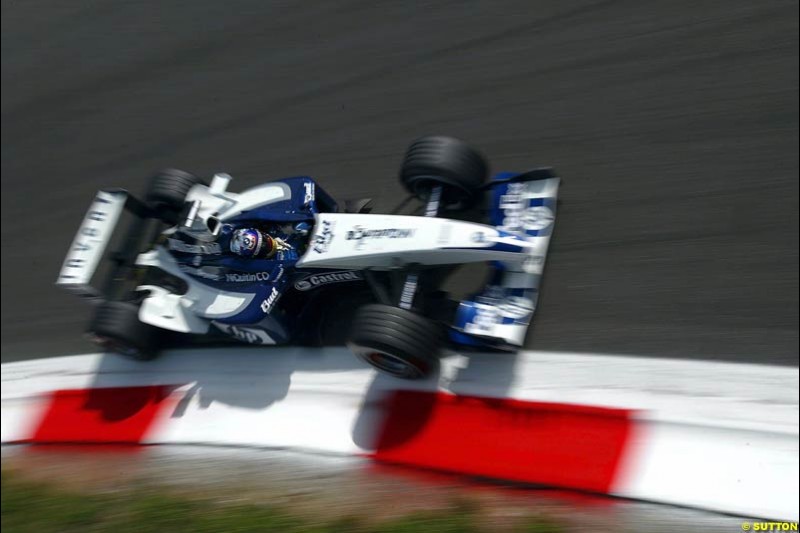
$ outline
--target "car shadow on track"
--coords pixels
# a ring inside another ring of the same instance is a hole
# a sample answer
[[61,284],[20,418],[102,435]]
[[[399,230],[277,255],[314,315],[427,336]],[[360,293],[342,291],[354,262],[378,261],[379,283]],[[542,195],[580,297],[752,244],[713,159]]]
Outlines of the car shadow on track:
[[159,359],[148,362],[131,361],[112,354],[103,355],[94,374],[93,389],[128,387],[124,413],[120,413],[119,402],[109,401],[92,407],[105,419],[134,417],[164,395],[179,389],[178,400],[168,413],[171,418],[183,418],[189,410],[205,410],[215,405],[255,411],[267,411],[277,402],[288,401],[287,396],[311,398],[302,402],[302,408],[324,413],[331,395],[345,400],[339,406],[350,403],[347,397],[355,395],[357,404],[351,431],[352,442],[367,453],[388,442],[379,443],[398,391],[424,391],[432,394],[419,395],[412,413],[404,417],[401,430],[393,429],[391,445],[400,445],[422,432],[435,414],[439,391],[465,396],[494,398],[507,396],[513,384],[517,355],[507,353],[475,353],[467,355],[454,354],[444,358],[440,371],[424,380],[414,381],[401,380],[374,372],[345,348],[335,347],[316,349],[293,347],[254,348],[233,346],[197,349],[168,350]]
[[[471,353],[467,355],[453,355],[444,359],[438,372],[424,380],[410,381],[393,378],[382,374],[376,374],[366,390],[352,432],[353,441],[360,448],[369,452],[391,446],[399,446],[414,439],[432,421],[439,398],[437,392],[447,392],[460,396],[495,398],[507,396],[513,386],[518,353]],[[399,391],[414,391],[430,393],[415,396],[413,409],[398,405],[397,400]],[[403,424],[396,424],[397,409],[402,409],[404,416]],[[386,429],[391,420],[393,425],[390,438],[388,438]]]
[[313,349],[294,347],[279,347],[259,348],[232,346],[210,348],[169,350],[156,360],[145,362],[130,361],[113,354],[104,354],[95,373],[93,388],[119,387],[134,383],[138,385],[162,385],[186,388],[172,416],[179,418],[193,401],[202,409],[217,403],[246,409],[263,410],[286,397],[292,385],[292,375],[297,371],[320,374],[364,370],[364,366],[344,348]]

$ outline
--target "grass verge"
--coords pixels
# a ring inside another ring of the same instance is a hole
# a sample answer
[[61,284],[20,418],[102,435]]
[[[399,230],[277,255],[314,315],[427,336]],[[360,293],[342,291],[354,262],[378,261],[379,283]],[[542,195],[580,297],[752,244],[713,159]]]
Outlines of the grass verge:
[[[493,529],[479,526],[479,509],[467,502],[456,502],[449,509],[414,513],[400,518],[376,524],[368,522],[367,517],[355,516],[323,523],[315,522],[277,507],[249,504],[222,504],[207,500],[179,497],[156,488],[123,490],[113,493],[85,494],[22,479],[11,471],[2,469],[2,529],[4,533],[80,533],[103,532],[125,533],[132,532],[197,533],[226,532],[237,533],[264,532],[297,533],[322,533],[350,531],[365,533],[448,532],[485,532]],[[548,520],[530,517],[522,520],[512,530],[534,533],[561,532],[562,528]]]

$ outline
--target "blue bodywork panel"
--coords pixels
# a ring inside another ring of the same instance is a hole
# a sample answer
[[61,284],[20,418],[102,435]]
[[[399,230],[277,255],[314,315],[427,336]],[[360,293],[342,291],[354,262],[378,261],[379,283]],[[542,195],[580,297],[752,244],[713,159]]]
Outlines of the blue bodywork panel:
[[[211,244],[194,238],[191,231],[177,231],[170,240],[168,248],[179,264],[182,271],[204,284],[229,292],[236,292],[253,295],[251,303],[236,315],[215,320],[217,323],[230,325],[259,324],[274,338],[280,342],[286,336],[285,329],[271,313],[275,305],[294,279],[313,271],[297,271],[294,267],[307,246],[307,234],[295,232],[302,223],[310,228],[314,220],[314,215],[320,212],[336,212],[338,207],[335,201],[309,177],[293,177],[276,181],[289,186],[291,193],[287,199],[270,202],[243,212],[223,221],[219,236]],[[230,241],[232,232],[241,228],[256,228],[267,230],[271,236],[283,239],[293,249],[276,252],[272,258],[246,258],[230,252]],[[173,240],[179,240],[186,245],[174,244]]]

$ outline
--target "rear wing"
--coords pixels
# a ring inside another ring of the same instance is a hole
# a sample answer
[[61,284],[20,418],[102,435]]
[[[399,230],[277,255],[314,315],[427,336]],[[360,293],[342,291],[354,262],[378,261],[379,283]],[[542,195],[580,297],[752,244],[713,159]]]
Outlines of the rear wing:
[[[143,203],[122,189],[108,189],[99,191],[87,212],[63,262],[56,284],[81,296],[92,298],[102,297],[104,293],[93,286],[93,279],[114,235],[124,210],[134,213],[141,224],[148,215],[148,209]],[[132,224],[128,231],[122,248],[113,255],[112,259],[118,267],[133,260],[138,252],[132,244],[130,239],[141,231],[140,224]]]

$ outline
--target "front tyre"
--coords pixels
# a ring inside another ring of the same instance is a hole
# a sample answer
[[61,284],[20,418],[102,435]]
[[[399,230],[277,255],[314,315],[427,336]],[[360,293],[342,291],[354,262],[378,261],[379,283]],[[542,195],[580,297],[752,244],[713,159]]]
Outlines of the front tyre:
[[427,136],[417,140],[409,147],[402,164],[400,172],[400,181],[409,193],[423,201],[427,201],[434,187],[440,186],[442,190],[440,205],[443,209],[457,210],[469,208],[481,198],[483,193],[482,189],[488,174],[488,164],[482,155],[459,139],[441,136]]
[[90,323],[87,333],[97,344],[107,351],[117,353],[128,358],[141,361],[150,360],[156,357],[158,353],[158,339],[160,330],[152,326],[142,323],[138,317],[138,306],[129,302],[105,301],[98,306]]
[[429,375],[438,368],[440,351],[444,341],[444,332],[439,324],[424,317],[407,310],[383,304],[369,304],[360,308],[353,319],[347,344],[354,354],[380,371],[401,379],[420,379]]

